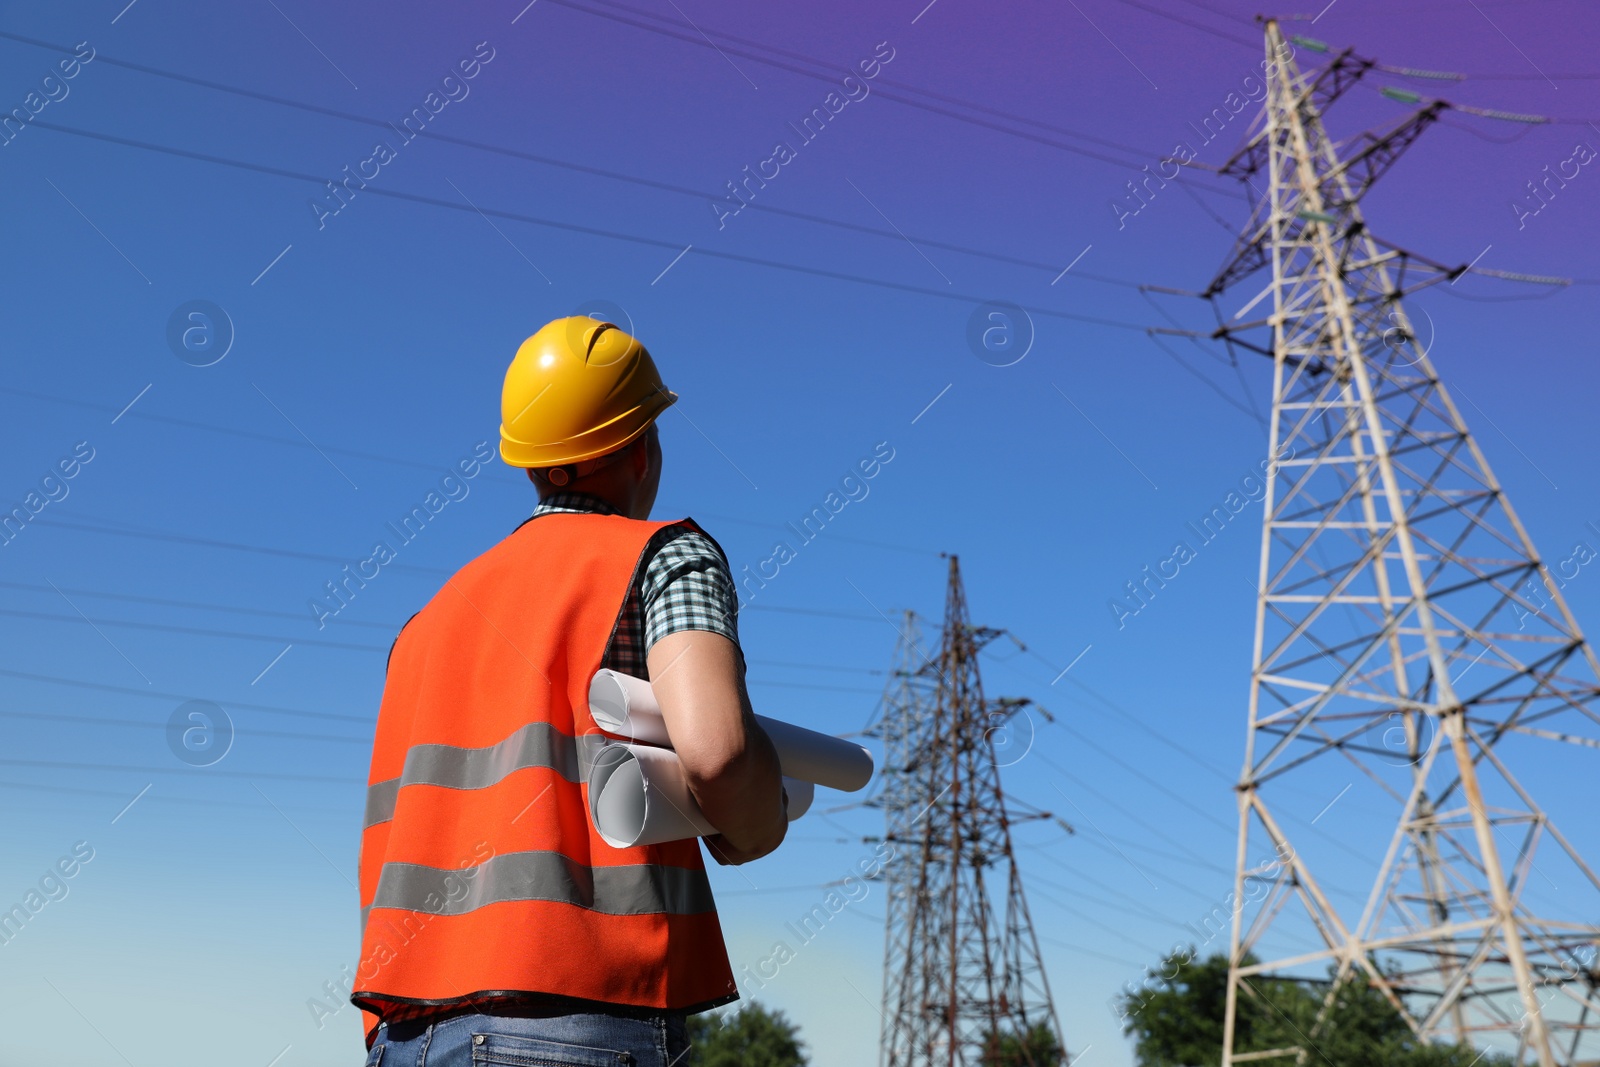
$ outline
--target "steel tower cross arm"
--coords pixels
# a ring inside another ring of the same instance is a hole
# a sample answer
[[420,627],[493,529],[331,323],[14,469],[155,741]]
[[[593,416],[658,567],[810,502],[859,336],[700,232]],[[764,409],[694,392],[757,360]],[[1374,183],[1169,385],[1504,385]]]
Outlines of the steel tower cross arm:
[[[1343,159],[1326,177],[1330,178],[1355,173],[1358,177],[1349,195],[1351,204],[1358,201],[1398,160],[1410,146],[1418,140],[1424,131],[1434,124],[1449,106],[1446,101],[1435,100],[1402,119],[1382,135],[1365,132],[1358,136],[1364,147]],[[1343,206],[1336,200],[1333,206]]]
[[[1353,48],[1347,48],[1322,69],[1301,91],[1301,99],[1311,101],[1319,112],[1324,112],[1368,72],[1376,66],[1375,62],[1355,55]],[[1217,172],[1246,182],[1268,164],[1269,156],[1268,131],[1265,126],[1218,168]],[[1280,49],[1286,46],[1279,35]],[[1269,54],[1268,63],[1275,58]]]
[[[1399,159],[1439,117],[1449,105],[1443,101],[1434,101],[1409,115],[1382,134],[1363,133],[1361,149],[1343,160],[1334,160],[1330,168],[1319,176],[1317,186],[1322,192],[1320,206],[1312,210],[1321,215],[1348,215],[1363,196]],[[1218,296],[1236,282],[1266,268],[1271,260],[1270,250],[1274,242],[1281,239],[1270,217],[1256,223],[1236,245],[1230,256],[1201,295],[1208,297]],[[1300,219],[1297,215],[1289,238],[1296,241],[1320,219]],[[1357,229],[1363,225],[1358,217],[1349,224]],[[1266,152],[1264,132],[1257,138]],[[1439,272],[1447,272],[1452,268],[1436,265]]]

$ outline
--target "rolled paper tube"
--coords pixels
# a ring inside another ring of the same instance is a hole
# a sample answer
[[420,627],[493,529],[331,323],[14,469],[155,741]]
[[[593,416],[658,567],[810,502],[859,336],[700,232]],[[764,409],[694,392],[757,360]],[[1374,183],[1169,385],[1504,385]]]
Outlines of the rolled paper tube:
[[859,791],[870,782],[874,769],[873,756],[862,745],[763,716],[757,715],[756,720],[773,742],[784,775],[847,792]]
[[787,818],[791,823],[803,816],[812,805],[815,794],[814,784],[806,781],[785,776],[782,781],[787,794]]
[[[680,761],[672,750],[641,745],[619,744],[604,746],[594,759],[588,782],[591,820],[604,841],[617,848],[663,843],[718,833],[705,817],[689,791]],[[788,818],[791,822],[803,815],[813,802],[814,790],[812,784],[785,778],[784,785],[789,797]]]
[[671,745],[663,718],[649,681],[603,668],[592,678],[589,693],[589,706],[592,718],[602,731],[657,745]]
[[704,818],[689,792],[677,755],[669,750],[639,745],[607,745],[596,755],[588,782],[591,819],[604,841],[616,848],[655,844],[714,834],[718,831]]
[[[774,744],[785,776],[849,792],[863,788],[871,779],[874,767],[871,752],[852,742],[759,715],[755,717]],[[592,678],[589,695],[591,716],[602,731],[658,745],[671,745],[665,723],[649,682],[603,668]]]

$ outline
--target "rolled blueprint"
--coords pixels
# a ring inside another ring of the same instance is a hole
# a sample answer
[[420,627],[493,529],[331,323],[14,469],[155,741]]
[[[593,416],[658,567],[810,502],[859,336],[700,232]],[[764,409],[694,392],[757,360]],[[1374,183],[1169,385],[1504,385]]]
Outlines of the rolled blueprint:
[[[851,792],[864,788],[875,769],[871,752],[852,742],[759,715],[755,718],[774,743],[784,776]],[[658,745],[670,745],[666,727],[649,682],[604,668],[592,678],[589,697],[591,715],[601,731]]]
[[772,741],[779,757],[781,768],[786,776],[848,792],[860,790],[868,784],[874,771],[872,754],[863,747],[848,741],[763,716],[757,715],[756,719]]
[[798,819],[808,811],[814,800],[814,783],[786,776],[782,779],[787,801],[787,820],[792,822]]
[[[669,749],[633,744],[613,744],[604,746],[595,757],[588,780],[590,817],[605,842],[619,848],[662,843],[718,833],[702,813],[690,793],[678,755]],[[803,815],[812,803],[815,788],[809,783],[785,778],[784,785],[788,795],[788,817],[791,822]]]

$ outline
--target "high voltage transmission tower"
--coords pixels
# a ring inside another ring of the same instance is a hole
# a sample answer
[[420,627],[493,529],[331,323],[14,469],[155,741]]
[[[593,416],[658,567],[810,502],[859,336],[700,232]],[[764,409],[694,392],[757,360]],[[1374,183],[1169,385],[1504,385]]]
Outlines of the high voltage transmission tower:
[[935,658],[923,654],[914,616],[906,614],[883,722],[876,732],[886,746],[880,803],[886,808],[886,839],[895,849],[885,868],[888,890],[883,1030],[880,1061],[888,1067],[979,1067],[998,1062],[1053,1067],[1065,1062],[1064,1048],[1009,835],[1012,824],[1051,816],[1007,800],[1000,783],[995,739],[1027,701],[984,698],[978,665],[978,652],[1004,631],[971,626],[957,558],[951,556],[943,631]]
[[[1268,282],[1214,336],[1273,359],[1272,468],[1266,489],[1246,755],[1237,793],[1240,819],[1223,1063],[1309,1061],[1341,989],[1353,980],[1371,983],[1423,1039],[1495,1046],[1539,1067],[1600,1063],[1600,881],[1534,796],[1576,798],[1593,825],[1600,666],[1414,331],[1402,298],[1465,274],[1389,244],[1371,234],[1358,207],[1361,197],[1447,104],[1429,103],[1387,131],[1336,144],[1323,128],[1322,112],[1373,67],[1347,53],[1302,74],[1275,21],[1265,22],[1269,88],[1254,136],[1221,170],[1264,192],[1228,261],[1203,295],[1214,300],[1236,284],[1268,271]],[[1262,1002],[1279,979],[1307,982],[1324,998],[1317,1024],[1284,1049],[1249,1048],[1239,1022],[1247,1001]],[[1353,786],[1334,822],[1363,829],[1364,867],[1329,855],[1321,835],[1288,828]],[[1359,878],[1361,892],[1344,897],[1338,883]],[[1264,300],[1270,310],[1242,322]]]

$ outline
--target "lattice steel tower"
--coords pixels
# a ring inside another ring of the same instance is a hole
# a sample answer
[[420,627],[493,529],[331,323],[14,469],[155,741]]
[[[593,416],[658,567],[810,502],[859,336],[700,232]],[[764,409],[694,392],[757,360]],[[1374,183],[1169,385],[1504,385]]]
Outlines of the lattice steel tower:
[[[1305,1061],[1319,1031],[1282,1050],[1234,1047],[1239,1008],[1267,977],[1315,981],[1326,1011],[1341,984],[1363,974],[1424,1038],[1513,1049],[1518,1063],[1551,1067],[1600,1062],[1600,881],[1533,796],[1576,798],[1593,825],[1600,666],[1416,335],[1401,298],[1463,274],[1381,241],[1368,230],[1357,204],[1376,179],[1448,104],[1428,103],[1388,131],[1336,145],[1322,128],[1322,111],[1375,65],[1348,52],[1302,74],[1276,23],[1265,23],[1269,75],[1263,115],[1246,145],[1222,169],[1263,194],[1232,255],[1205,295],[1213,299],[1253,276],[1247,303],[1215,335],[1274,360],[1271,454],[1279,460],[1266,485],[1246,757],[1238,789],[1239,821],[1235,908],[1223,1063]],[[1335,822],[1364,835],[1354,852],[1371,854],[1365,865],[1332,855],[1311,813],[1355,784]],[[1240,322],[1263,300],[1271,310],[1254,322]],[[1357,878],[1360,890],[1342,898],[1339,882]]]
[[893,855],[886,865],[888,892],[883,1036],[880,1061],[890,1067],[976,1067],[996,1062],[999,1041],[1011,1043],[1008,1061],[1055,1067],[1064,1061],[1059,1028],[1011,844],[1011,825],[1049,816],[1006,799],[999,780],[995,736],[1027,702],[1018,700],[985,701],[978,666],[978,651],[1003,631],[971,626],[957,559],[951,556],[944,625],[936,658],[928,659],[919,646],[913,618],[902,631],[882,725],[877,732],[885,743],[883,806]]

